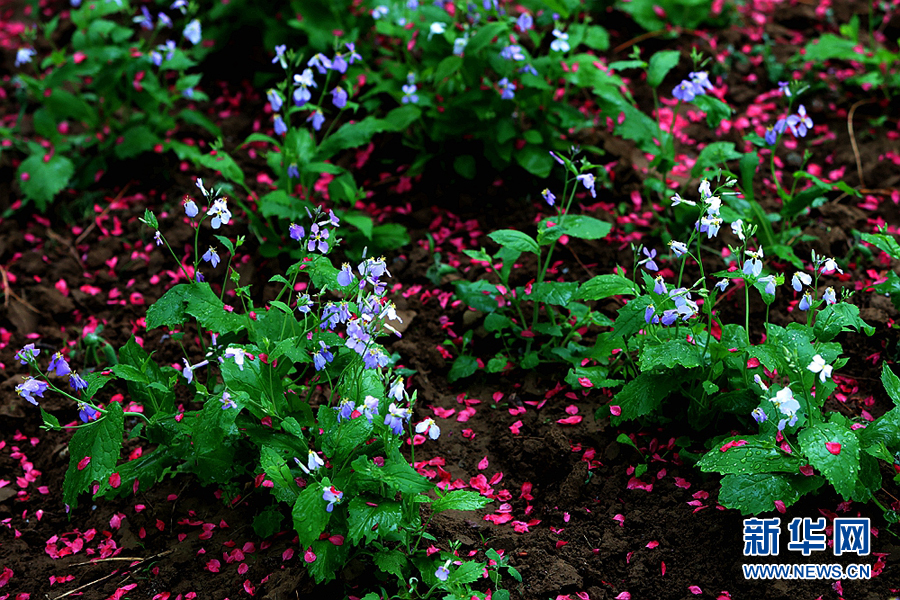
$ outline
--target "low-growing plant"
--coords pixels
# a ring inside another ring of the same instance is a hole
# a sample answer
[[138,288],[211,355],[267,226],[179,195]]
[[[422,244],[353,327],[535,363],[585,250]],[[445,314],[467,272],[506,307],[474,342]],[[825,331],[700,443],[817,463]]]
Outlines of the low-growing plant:
[[[217,245],[200,249],[201,234],[222,229],[232,221],[226,198],[197,180],[207,210],[188,195],[182,205],[194,232],[192,253],[182,258],[169,244],[155,215],[148,209],[142,220],[152,231],[156,245],[172,253],[184,278],[147,309],[147,331],[163,328],[185,353],[181,370],[162,364],[134,338],[118,350],[116,360],[104,370],[78,373],[62,353],[55,353],[47,365],[33,343],[23,348],[16,357],[33,371],[15,390],[33,405],[50,390],[72,401],[82,422],[65,425],[41,407],[46,429],[74,431],[62,497],[73,508],[86,490],[95,498],[121,496],[152,485],[174,473],[189,473],[235,497],[240,479],[254,478],[256,487],[269,489],[277,502],[258,514],[252,526],[263,538],[282,530],[286,504],[309,572],[318,583],[335,579],[352,556],[372,561],[382,582],[395,580],[402,591],[413,577],[429,589],[403,591],[400,597],[427,597],[438,591],[451,598],[484,597],[469,587],[483,575],[484,563],[458,560],[452,553],[441,553],[439,562],[422,543],[433,540],[419,514],[423,504],[428,504],[433,515],[445,510],[472,510],[491,502],[476,492],[457,490],[426,496],[436,487],[416,471],[401,451],[405,439],[436,439],[441,431],[431,418],[410,426],[416,392],[410,395],[377,338],[395,332],[390,323],[398,321],[394,306],[385,296],[388,271],[383,259],[366,257],[356,266],[333,267],[328,255],[338,241],[339,221],[333,212],[315,208],[304,225],[291,225],[289,234],[299,248],[299,261],[270,281],[283,286],[275,298],[258,308],[231,263],[245,239],[214,235]],[[146,441],[153,449],[120,460],[123,435]],[[225,304],[225,281],[217,293],[200,268],[232,282],[235,306]],[[109,401],[104,389],[118,385],[127,386],[129,402]]]
[[[16,177],[24,199],[43,212],[60,192],[69,187],[87,189],[120,160],[131,159],[156,148],[177,125],[194,124],[217,136],[220,129],[200,112],[184,105],[183,99],[198,101],[208,99],[197,88],[202,74],[190,72],[202,54],[200,21],[187,15],[188,3],[182,0],[172,4],[172,9],[153,15],[144,6],[132,22],[132,8],[126,1],[100,0],[93,2],[74,2],[67,14],[75,30],[68,43],[39,58],[36,54],[37,29],[28,30],[26,44],[18,50],[16,58],[19,114],[13,127],[1,131],[7,146],[27,155],[18,165]],[[44,43],[52,46],[54,37],[66,23],[61,13],[39,27]],[[35,135],[24,135],[21,129],[27,114]]]

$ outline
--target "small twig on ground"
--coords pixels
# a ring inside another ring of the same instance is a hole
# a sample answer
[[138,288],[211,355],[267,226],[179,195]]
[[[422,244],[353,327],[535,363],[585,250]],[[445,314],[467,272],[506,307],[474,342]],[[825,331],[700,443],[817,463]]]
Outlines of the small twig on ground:
[[849,134],[852,148],[855,157],[860,185],[861,187],[865,187],[861,158],[855,136],[853,124],[853,117],[856,110],[860,105],[876,102],[875,99],[859,100],[852,105],[848,113],[847,121]]
[[[86,588],[90,587],[103,581],[119,573],[117,570],[101,578],[81,586],[63,594],[54,598],[53,600],[59,600],[62,598],[69,596]],[[124,581],[131,577],[130,573],[122,580]]]
[[80,566],[93,564],[97,564],[102,562],[123,561],[134,561],[143,562],[166,556],[174,551],[170,549],[155,555],[146,558],[138,557],[114,557],[104,558],[73,564],[69,566]]
[[9,296],[11,296],[22,304],[27,308],[36,314],[40,314],[40,311],[11,290],[6,269],[0,265],[0,281],[2,281],[4,296],[4,306],[8,305]]
[[100,215],[94,218],[94,219],[75,241],[74,244],[76,246],[84,240],[96,226],[99,219],[108,214],[113,204],[122,198],[130,186],[130,183],[125,185],[123,189],[119,193],[107,206],[101,213]]

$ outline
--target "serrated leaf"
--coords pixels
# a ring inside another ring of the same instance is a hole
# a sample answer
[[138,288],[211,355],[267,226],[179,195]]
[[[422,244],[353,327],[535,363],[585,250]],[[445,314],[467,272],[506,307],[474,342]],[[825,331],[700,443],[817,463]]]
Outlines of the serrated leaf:
[[327,504],[323,497],[324,486],[330,485],[327,479],[322,483],[312,483],[299,493],[292,509],[292,514],[294,529],[298,536],[298,543],[301,548],[306,548],[316,541],[325,530],[332,515],[326,509]]
[[46,163],[42,155],[32,155],[25,159],[19,166],[16,177],[23,194],[30,200],[34,201],[41,210],[51,203],[56,195],[68,186],[69,182],[75,171],[74,162],[56,152]]
[[485,498],[480,493],[468,490],[454,490],[449,492],[444,496],[436,500],[431,503],[432,509],[435,514],[446,510],[462,510],[466,511],[479,509],[493,502],[489,498]]
[[702,347],[698,345],[693,345],[682,339],[668,340],[658,344],[647,342],[642,349],[639,360],[639,368],[643,371],[659,370],[659,368],[668,369],[678,366],[690,368],[701,366],[701,357]]
[[896,406],[900,406],[900,378],[888,367],[887,363],[884,362],[881,376],[881,380],[888,394]]
[[353,469],[358,473],[383,483],[393,490],[405,493],[414,494],[430,491],[435,485],[426,479],[406,463],[402,456],[398,454],[387,459],[383,467],[378,467],[364,456],[358,457],[352,464]]
[[516,230],[505,229],[493,232],[488,235],[491,239],[503,247],[507,247],[520,252],[529,252],[540,255],[540,249],[536,241],[526,234]]
[[[372,556],[373,561],[378,568],[385,573],[392,574],[400,579],[404,576],[403,572],[404,568],[408,563],[408,559],[406,555],[397,550],[383,550],[376,553]],[[375,596],[377,600],[381,596]]]
[[638,295],[640,292],[636,285],[629,279],[617,274],[606,274],[595,276],[580,286],[575,298],[582,300],[598,300],[617,295]]
[[855,305],[843,302],[826,306],[818,312],[814,326],[815,335],[821,341],[829,342],[840,333],[844,331],[863,331],[870,336],[874,334],[875,328],[865,322],[859,315],[859,308]]
[[534,301],[559,306],[565,306],[574,300],[579,287],[578,283],[574,282],[545,282],[533,286],[532,292],[530,296],[526,296]]
[[484,563],[472,561],[467,561],[462,563],[459,567],[451,571],[447,581],[448,584],[470,584],[480,579],[484,569]]
[[[106,408],[106,412],[100,420],[89,426],[78,429],[69,444],[69,463],[63,487],[63,501],[74,509],[77,505],[78,495],[82,492],[88,490],[93,482],[106,480],[115,470],[122,444],[124,428],[124,414],[121,403],[111,402]],[[78,469],[79,462],[86,457],[90,457],[89,463],[82,469]]]
[[[850,430],[834,423],[817,423],[805,428],[799,433],[798,438],[802,450],[809,460],[810,464],[822,473],[834,487],[837,492],[847,500],[852,496],[859,473],[859,443],[855,434]],[[836,455],[830,452],[825,445],[829,442],[835,442],[840,444],[840,453]]]
[[306,564],[307,570],[317,584],[322,584],[336,578],[347,563],[350,551],[350,544],[336,545],[327,540],[318,540],[312,543],[312,549],[317,559],[311,563]]
[[133,158],[152,149],[159,140],[147,125],[138,125],[129,128],[123,133],[121,142],[116,144],[114,148],[114,152],[117,158],[124,159]]
[[225,310],[224,304],[215,294],[207,282],[179,284],[169,290],[147,310],[147,330],[162,326],[174,327],[182,325],[186,320],[186,314],[195,317],[205,329],[218,333],[238,332],[244,328],[244,318]]
[[[725,440],[707,453],[699,462],[698,466],[705,472],[716,472],[724,474],[744,474],[781,472],[796,473],[801,465],[801,460],[780,450],[773,441],[766,441],[750,436],[739,436]],[[746,445],[730,447],[725,452],[721,451],[722,444],[735,440],[747,441]]]
[[726,162],[739,159],[743,157],[743,153],[739,152],[735,149],[735,144],[731,142],[712,142],[702,149],[691,171],[692,177],[698,177],[702,175],[707,168],[723,166]]
[[[641,373],[634,379],[624,386],[616,395],[613,402],[621,407],[621,415],[612,417],[613,426],[623,421],[633,419],[650,413],[661,405],[663,401],[679,383],[678,378],[669,373],[665,374],[659,374]],[[599,410],[603,410],[607,407],[603,407]]]
[[792,505],[800,498],[800,494],[795,490],[790,477],[786,475],[767,473],[758,473],[754,474],[735,474],[727,475],[722,479],[718,502],[727,508],[740,510],[743,515],[774,511],[776,499],[782,501],[786,507]]
[[325,434],[321,437],[322,449],[326,456],[330,456],[335,463],[339,464],[351,455],[357,453],[359,448],[372,436],[373,426],[364,416],[350,419],[345,419],[325,431]]
[[395,531],[403,521],[402,505],[398,502],[380,500],[372,500],[372,505],[360,497],[355,497],[349,503],[349,538],[355,546],[365,539],[366,545],[387,532]]
[[267,446],[263,446],[260,451],[260,465],[269,479],[274,483],[270,489],[273,495],[280,501],[290,504],[295,502],[300,490],[293,478],[283,455],[272,447]]

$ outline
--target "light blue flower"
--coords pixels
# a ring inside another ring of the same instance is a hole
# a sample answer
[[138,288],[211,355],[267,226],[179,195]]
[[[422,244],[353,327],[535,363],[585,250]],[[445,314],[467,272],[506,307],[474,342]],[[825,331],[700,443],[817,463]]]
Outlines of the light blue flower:
[[804,293],[798,305],[799,310],[803,311],[807,311],[811,308],[812,302],[812,298],[809,292]]
[[190,41],[194,45],[199,44],[202,38],[200,20],[194,19],[188,23],[183,32],[184,37]]
[[567,52],[570,50],[570,46],[568,42],[568,34],[562,32],[558,29],[554,29],[552,33],[555,38],[550,46],[551,50],[559,52]]
[[267,98],[273,111],[276,112],[280,111],[280,110],[283,105],[283,99],[279,92],[273,89],[269,89],[267,92]]
[[220,262],[220,258],[215,248],[210,246],[206,252],[202,257],[202,260],[209,262],[214,269]]
[[36,52],[33,48],[21,48],[17,50],[15,62],[15,67],[18,67],[26,63],[30,63],[32,59]]
[[554,206],[556,200],[556,196],[548,189],[544,189],[541,193],[546,202],[551,206]]
[[527,13],[522,13],[517,20],[516,23],[520,31],[524,32],[525,31],[530,30],[533,26],[534,21],[531,15]]
[[338,85],[331,92],[333,105],[342,110],[346,105],[348,97],[348,92]]
[[509,100],[514,98],[514,93],[516,88],[515,83],[509,82],[508,78],[502,78],[498,83],[501,93],[501,99]]
[[320,131],[324,123],[325,119],[324,115],[320,109],[317,109],[307,117],[306,122],[312,122],[312,126],[315,131]]
[[825,300],[826,304],[831,305],[836,303],[836,296],[835,291],[833,287],[828,287],[825,291],[823,295],[823,299]]
[[287,127],[280,114],[276,114],[274,117],[274,122],[273,124],[274,128],[274,132],[278,135],[284,135],[287,131]]

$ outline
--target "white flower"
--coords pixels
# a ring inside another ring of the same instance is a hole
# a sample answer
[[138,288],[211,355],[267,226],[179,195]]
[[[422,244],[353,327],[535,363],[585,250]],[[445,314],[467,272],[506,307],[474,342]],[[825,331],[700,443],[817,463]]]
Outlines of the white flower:
[[810,275],[804,272],[795,272],[792,278],[792,285],[793,289],[797,292],[801,292],[804,285],[807,286],[811,285],[812,279]]
[[836,271],[839,273],[843,274],[843,272],[838,266],[834,258],[827,258],[824,263],[821,269],[823,273],[827,271]]
[[711,197],[712,195],[710,184],[708,180],[703,180],[699,187],[699,191],[701,198],[705,200]]
[[224,354],[229,357],[233,357],[237,366],[242,371],[244,366],[245,352],[242,348],[237,348],[231,347],[226,349]]
[[770,401],[773,402],[781,413],[788,417],[794,417],[800,408],[799,402],[794,398],[792,390],[789,388],[784,388],[777,392],[775,398],[770,398]]
[[720,210],[721,204],[721,199],[717,196],[711,196],[705,199],[705,203],[707,204],[707,214],[711,216],[718,215]]
[[763,382],[761,377],[759,374],[755,374],[754,377],[754,381],[764,392],[768,390],[768,386]]
[[687,253],[688,251],[686,244],[682,242],[674,241],[674,240],[669,242],[669,245],[675,255],[679,257]]
[[429,41],[434,35],[441,35],[445,32],[446,28],[446,24],[441,22],[433,22],[430,27],[430,31],[428,37]]
[[816,354],[807,368],[811,372],[819,374],[819,379],[823,384],[832,374],[833,366],[827,364],[821,355]]
[[552,51],[565,52],[569,51],[570,47],[569,43],[566,41],[569,37],[567,33],[562,33],[559,29],[555,29],[551,32],[555,38],[550,46]]
[[185,28],[183,32],[184,37],[186,38],[194,45],[198,44],[202,39],[201,26],[199,20],[193,19]]
[[745,241],[745,235],[743,229],[743,223],[741,219],[738,219],[731,224],[731,228],[733,232],[741,241]]
[[228,224],[232,216],[232,214],[228,208],[224,198],[221,198],[214,201],[212,206],[209,211],[209,214],[212,215],[211,225],[213,229],[218,229],[223,224]]
[[320,467],[324,466],[324,462],[317,453],[310,449],[308,455],[307,467],[309,471],[314,471]]
[[692,206],[696,206],[696,202],[684,199],[680,196],[681,195],[677,193],[671,197],[672,205],[674,207],[680,204],[686,204]]
[[432,440],[436,440],[440,435],[440,429],[432,418],[429,417],[416,425],[415,432],[421,434],[426,433]]

